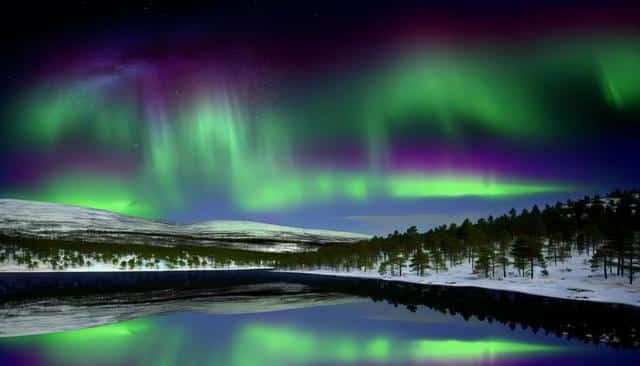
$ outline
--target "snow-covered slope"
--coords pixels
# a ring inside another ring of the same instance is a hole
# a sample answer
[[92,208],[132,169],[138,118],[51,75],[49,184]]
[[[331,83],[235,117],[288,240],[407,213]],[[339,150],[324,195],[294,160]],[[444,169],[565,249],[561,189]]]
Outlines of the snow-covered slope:
[[627,277],[610,276],[606,280],[600,271],[593,272],[589,263],[590,255],[574,252],[571,257],[557,263],[550,260],[546,268],[548,275],[541,275],[542,268],[536,267],[533,280],[526,276],[518,276],[514,268],[509,269],[507,277],[502,277],[499,270],[494,278],[485,278],[473,272],[470,263],[465,262],[438,273],[431,270],[424,276],[418,276],[405,265],[402,276],[381,275],[376,271],[364,271],[352,268],[349,272],[325,270],[291,271],[324,275],[384,279],[384,280],[422,284],[459,287],[476,287],[494,290],[502,290],[572,300],[625,304],[640,307],[640,281],[634,280],[634,284],[629,284]]
[[0,234],[11,237],[20,237],[80,241],[131,244],[148,244],[166,246],[183,244],[216,246],[256,251],[279,252],[291,252],[308,250],[325,243],[344,243],[367,239],[368,235],[344,232],[305,229],[243,221],[212,221],[195,224],[175,224],[126,216],[107,211],[60,204],[10,199],[0,199]]

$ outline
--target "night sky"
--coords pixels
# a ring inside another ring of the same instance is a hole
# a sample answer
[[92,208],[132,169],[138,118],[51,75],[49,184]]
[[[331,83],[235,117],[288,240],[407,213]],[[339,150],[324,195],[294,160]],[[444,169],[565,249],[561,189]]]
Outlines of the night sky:
[[3,11],[2,82],[0,86],[0,196],[58,202],[111,210],[125,214],[186,222],[214,219],[246,219],[288,225],[382,233],[416,224],[421,228],[463,219],[502,214],[512,207],[520,208],[638,185],[640,176],[638,147],[640,107],[640,6],[622,2],[546,2],[519,3],[467,1],[427,2],[317,2],[181,2],[180,7],[161,1],[131,1],[126,4],[95,5],[90,1],[69,1],[62,5],[27,4]]

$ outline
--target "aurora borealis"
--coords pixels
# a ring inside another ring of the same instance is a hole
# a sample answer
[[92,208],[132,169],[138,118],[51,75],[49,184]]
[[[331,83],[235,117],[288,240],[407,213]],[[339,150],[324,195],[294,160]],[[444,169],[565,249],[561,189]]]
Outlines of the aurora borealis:
[[[16,80],[4,87],[0,104],[0,196],[89,206],[137,216],[187,221],[221,218],[258,220],[284,224],[385,233],[390,227],[370,228],[348,218],[408,215],[403,223],[425,225],[411,218],[447,211],[453,216],[465,213],[499,214],[509,208],[628,186],[637,181],[639,158],[636,147],[640,109],[640,35],[637,28],[640,10],[624,7],[562,11],[546,5],[518,10],[517,15],[495,12],[496,4],[459,13],[422,4],[394,9],[375,7],[365,16],[347,17],[357,9],[327,8],[310,24],[270,13],[243,20],[241,16],[215,17],[122,19],[122,27],[108,32],[82,26],[78,35],[47,35],[53,46],[35,48],[20,56],[23,62]],[[281,24],[269,23],[270,18],[290,20]],[[494,15],[485,19],[475,15],[483,11]]]
[[449,339],[397,339],[387,336],[368,337],[314,331],[310,329],[299,329],[289,326],[249,323],[240,325],[231,336],[232,340],[228,350],[218,350],[211,342],[216,340],[204,341],[210,349],[200,349],[188,340],[190,335],[184,327],[170,327],[164,319],[147,318],[106,325],[63,332],[1,339],[0,346],[12,346],[17,350],[29,346],[36,350],[28,364],[58,364],[77,365],[89,362],[97,364],[173,365],[178,363],[192,365],[200,364],[240,366],[250,366],[326,364],[401,364],[409,362],[426,363],[474,363],[490,361],[500,363],[505,361],[564,354],[574,351],[570,347],[494,339],[467,340]]
[[[560,352],[567,352],[567,348],[540,344],[529,344],[503,340],[485,339],[479,340],[428,339],[398,341],[387,337],[377,337],[366,339],[346,335],[317,333],[281,327],[258,324],[251,324],[242,329],[237,341],[238,350],[234,350],[233,365],[264,365],[322,363],[356,364],[369,363],[400,363],[415,362],[419,363],[448,362],[481,362],[486,359],[496,361],[509,356],[522,356],[538,354],[542,355]],[[255,352],[245,352],[248,348]]]

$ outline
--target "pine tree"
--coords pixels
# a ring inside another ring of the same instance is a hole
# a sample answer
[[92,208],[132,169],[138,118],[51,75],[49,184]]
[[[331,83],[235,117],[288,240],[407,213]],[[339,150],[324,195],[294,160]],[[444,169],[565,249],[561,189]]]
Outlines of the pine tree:
[[383,276],[387,274],[388,272],[388,265],[387,261],[382,261],[379,266],[378,273]]
[[523,236],[519,236],[514,242],[511,252],[514,259],[514,266],[517,268],[520,275],[524,275],[524,269],[526,264],[527,250],[527,242]]
[[487,243],[478,247],[477,252],[478,254],[476,262],[475,270],[483,273],[484,277],[489,277],[489,272],[491,268],[493,256],[492,247]]
[[591,267],[594,271],[602,265],[604,277],[606,280],[608,277],[608,268],[610,272],[610,268],[612,255],[614,251],[608,241],[603,241],[593,252],[591,260]]
[[405,258],[400,255],[396,255],[389,258],[386,263],[388,267],[390,270],[391,276],[395,276],[397,272],[399,276],[402,276],[402,272],[405,262],[406,262]]
[[499,250],[497,259],[503,269],[503,277],[506,278],[507,274],[507,267],[509,263],[508,252],[512,241],[512,237],[510,233],[503,229],[500,233],[498,239],[498,246]]
[[411,259],[410,264],[411,269],[419,276],[424,276],[424,272],[430,268],[430,259],[428,253],[425,253],[422,249],[418,249]]
[[629,284],[633,284],[634,274],[640,270],[640,246],[639,233],[634,233],[636,234],[632,235],[625,240],[625,254],[624,252],[625,263],[624,264],[627,269],[628,274],[627,275],[629,279]]
[[514,244],[512,252],[516,263],[523,274],[525,273],[525,267],[528,263],[530,267],[530,273],[531,279],[533,279],[534,273],[534,266],[537,264],[543,267],[545,267],[544,257],[542,255],[542,242],[529,236],[524,235],[517,238]]
[[440,271],[445,271],[447,270],[445,257],[444,256],[443,251],[438,248],[434,248],[430,253],[431,260],[433,264],[433,267],[437,274]]
[[[472,270],[474,270],[476,256],[479,254],[479,250],[488,245],[488,240],[485,232],[481,229],[479,225],[475,225],[470,227],[466,235],[466,242],[469,252],[469,258],[472,266]],[[487,262],[487,270],[488,268],[488,258],[489,252],[484,248],[483,251],[487,258],[483,259]]]

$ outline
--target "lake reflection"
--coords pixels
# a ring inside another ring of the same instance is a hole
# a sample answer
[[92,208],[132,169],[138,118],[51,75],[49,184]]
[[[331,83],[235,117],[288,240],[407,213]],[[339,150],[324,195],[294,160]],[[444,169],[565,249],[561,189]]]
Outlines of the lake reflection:
[[3,365],[82,365],[86,364],[123,365],[260,365],[377,364],[396,363],[401,364],[442,362],[505,363],[530,360],[551,361],[566,357],[582,358],[584,350],[591,349],[582,345],[564,342],[548,337],[532,337],[521,332],[506,331],[500,327],[483,325],[480,321],[467,322],[458,317],[445,316],[423,308],[414,314],[387,304],[362,301],[357,303],[321,306],[260,313],[225,315],[182,312],[132,320],[108,325],[40,335],[6,338],[0,340],[0,357]]
[[[352,279],[255,270],[246,271],[116,274],[47,274],[52,283],[43,282],[43,275],[21,275],[15,283],[26,284],[25,276],[55,292],[14,290],[11,300],[0,301],[0,365],[265,365],[273,365],[496,364],[597,365],[616,361],[616,365],[640,364],[640,346],[637,333],[640,316],[636,308],[534,297],[528,295],[478,289],[412,285],[374,280]],[[117,291],[125,284],[128,292]]]
[[[255,302],[240,313],[211,313],[203,308],[181,311],[176,308],[172,312],[99,326],[52,333],[0,338],[0,365],[11,365],[266,365],[419,364],[601,364],[615,359],[616,364],[637,364],[640,360],[640,353],[630,350],[619,350],[603,345],[594,345],[531,332],[520,328],[513,330],[499,324],[440,313],[420,305],[413,312],[387,303],[339,298],[336,305],[325,296],[323,303],[293,302],[286,307],[247,310],[256,306]],[[286,303],[291,295],[282,295],[281,303]],[[67,305],[66,310],[73,311],[75,307]],[[12,321],[5,318],[3,326]],[[235,299],[235,304],[240,306],[242,302]]]

